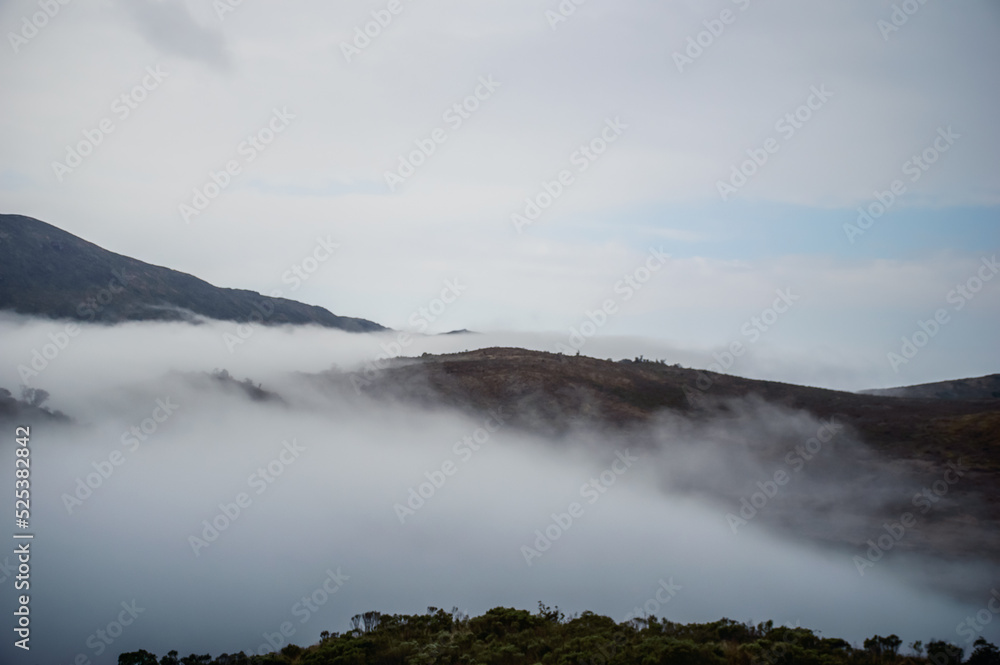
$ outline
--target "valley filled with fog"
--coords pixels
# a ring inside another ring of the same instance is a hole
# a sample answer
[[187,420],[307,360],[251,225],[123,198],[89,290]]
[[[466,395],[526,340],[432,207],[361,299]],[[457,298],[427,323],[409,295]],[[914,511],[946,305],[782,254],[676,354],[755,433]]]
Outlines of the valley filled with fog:
[[[804,626],[857,643],[877,632],[914,640],[944,639],[967,647],[955,627],[984,606],[997,576],[993,564],[937,560],[891,552],[861,573],[853,557],[865,551],[843,543],[881,536],[867,525],[896,521],[918,488],[878,472],[858,477],[857,464],[874,456],[864,441],[805,413],[747,398],[717,418],[695,422],[668,412],[633,430],[579,429],[555,438],[510,423],[502,406],[473,414],[443,405],[431,408],[351,390],[352,384],[393,339],[392,333],[360,335],[315,328],[255,327],[245,343],[230,351],[224,340],[233,323],[85,325],[38,371],[18,373],[66,323],[7,316],[0,323],[0,386],[18,395],[22,384],[51,393],[44,405],[71,420],[32,418],[32,615],[42,662],[69,663],[80,653],[98,663],[113,663],[122,650],[201,652],[269,651],[278,643],[312,644],[323,631],[347,631],[351,616],[366,611],[418,613],[431,606],[477,614],[499,605],[533,609],[540,600],[570,614],[590,610],[621,621],[646,612],[682,622],[734,619]],[[504,345],[553,350],[555,338],[484,334],[416,338],[403,356]],[[751,518],[733,527],[741,502],[783,467],[790,477]],[[800,465],[775,464],[812,436],[823,440],[822,450]],[[6,422],[2,474],[12,476],[14,422]],[[675,350],[666,362],[696,362],[697,351]],[[14,593],[4,593],[5,613],[14,609]],[[13,576],[6,573],[0,587],[11,590]],[[982,634],[996,641],[995,623]]]

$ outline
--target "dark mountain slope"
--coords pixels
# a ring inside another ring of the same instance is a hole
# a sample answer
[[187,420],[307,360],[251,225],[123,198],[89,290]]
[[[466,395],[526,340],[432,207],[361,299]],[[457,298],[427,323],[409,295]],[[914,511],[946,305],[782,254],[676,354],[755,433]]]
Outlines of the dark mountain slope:
[[888,456],[940,462],[960,457],[981,470],[1000,471],[1000,400],[948,400],[876,396],[749,379],[647,361],[611,361],[509,348],[492,348],[462,353],[397,360],[394,365],[367,378],[362,374],[332,377],[336,381],[349,381],[368,394],[389,396],[431,404],[443,402],[467,410],[479,412],[498,407],[506,408],[514,421],[529,428],[560,432],[575,426],[601,424],[627,426],[643,422],[666,408],[693,416],[716,411],[716,404],[726,399],[755,395],[770,403],[805,410],[823,419],[834,415],[859,432],[868,443]]
[[170,321],[190,319],[195,315],[226,321],[263,320],[265,324],[312,324],[354,332],[382,331],[384,326],[362,319],[338,316],[323,308],[281,298],[270,298],[248,290],[219,288],[193,276],[113,253],[39,220],[19,215],[0,215],[0,309],[29,315],[107,323],[150,320]]
[[[430,407],[443,403],[478,417],[500,410],[508,426],[552,436],[569,447],[593,434],[610,447],[630,445],[639,450],[680,450],[658,471],[667,487],[707,498],[723,513],[740,510],[740,501],[753,494],[780,469],[796,477],[761,509],[759,520],[785,533],[864,556],[870,539],[884,535],[883,526],[907,513],[918,515],[918,527],[908,530],[898,552],[972,562],[983,559],[1000,566],[1000,404],[1000,400],[923,399],[875,396],[748,379],[647,361],[613,361],[507,348],[493,348],[455,354],[398,359],[382,370],[347,374],[329,371],[315,380],[343,392],[357,389],[371,397]],[[846,434],[822,446],[822,454],[798,476],[787,456],[816,432],[797,430],[782,409],[771,412],[765,403],[812,414],[826,423],[832,416]],[[939,584],[946,593],[975,594],[980,590],[952,578]],[[712,474],[700,475],[699,464],[687,464],[698,449],[702,459],[713,459]],[[749,410],[775,420],[771,428],[745,415]],[[924,572],[934,576],[933,565]]]
[[1000,373],[981,377],[954,380],[885,389],[875,389],[860,391],[864,394],[895,397],[956,400],[1000,399]]

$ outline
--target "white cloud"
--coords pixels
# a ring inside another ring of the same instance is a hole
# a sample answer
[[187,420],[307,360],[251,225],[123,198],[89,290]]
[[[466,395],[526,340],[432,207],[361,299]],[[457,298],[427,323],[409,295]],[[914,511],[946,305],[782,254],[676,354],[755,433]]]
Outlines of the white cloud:
[[[952,125],[963,137],[910,191],[894,214],[904,216],[918,206],[996,204],[1000,135],[989,109],[995,108],[995,90],[982,84],[981,63],[995,61],[997,12],[988,3],[973,3],[959,14],[930,3],[887,43],[874,25],[889,9],[860,2],[817,8],[792,3],[736,5],[588,4],[553,32],[538,4],[507,2],[502,9],[445,1],[409,5],[353,62],[346,62],[338,46],[370,18],[371,8],[301,2],[295,9],[245,2],[221,21],[204,4],[70,5],[0,70],[0,86],[9,93],[0,140],[0,207],[38,217],[115,251],[195,274],[219,285],[272,290],[286,268],[320,233],[344,242],[344,251],[295,296],[342,313],[400,326],[444,278],[462,276],[472,292],[442,322],[448,328],[563,330],[601,300],[651,240],[670,246],[726,239],[727,222],[710,230],[670,224],[671,213],[683,219],[714,219],[717,180],[774,132],[775,121],[805,101],[811,86],[825,85],[836,95],[779,150],[737,196],[748,204],[798,204],[803,238],[819,232],[807,226],[810,209],[857,205],[887,187],[913,152],[929,144],[938,127]],[[732,323],[779,285],[798,283],[844,323],[793,340],[798,348],[838,346],[836,329],[865,327],[873,311],[883,310],[886,322],[911,319],[935,300],[939,260],[892,255],[888,264],[845,265],[837,259],[730,257],[705,244],[661,275],[615,325],[614,333],[667,338],[678,344],[729,337]],[[598,134],[606,117],[620,117],[630,125],[623,135],[520,237],[512,229],[510,216],[567,165],[572,152]],[[394,195],[389,195],[383,179],[400,154],[444,124],[442,112],[474,89],[480,76],[493,75],[502,85]],[[146,66],[160,65],[170,76],[60,185],[52,172],[52,162],[111,112],[109,104],[140,81]],[[670,56],[723,7],[737,7],[738,20],[682,75]],[[186,226],[177,212],[228,160],[239,160],[243,171],[216,200]],[[250,163],[238,147],[266,125],[274,107],[297,116],[285,131]],[[13,26],[32,4],[7,3],[0,22]],[[863,339],[869,351],[881,347],[876,330]]]

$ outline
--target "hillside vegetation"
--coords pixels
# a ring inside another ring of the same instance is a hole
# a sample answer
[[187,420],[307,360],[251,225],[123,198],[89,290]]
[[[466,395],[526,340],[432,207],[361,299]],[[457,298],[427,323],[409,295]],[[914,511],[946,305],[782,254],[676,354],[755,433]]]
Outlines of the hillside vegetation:
[[[275,663],[294,665],[746,665],[957,665],[963,663],[963,649],[939,640],[909,645],[908,655],[901,655],[903,644],[896,635],[871,637],[858,649],[839,638],[825,638],[806,628],[775,626],[772,622],[745,624],[726,619],[704,624],[681,624],[653,617],[620,622],[590,612],[568,619],[559,611],[540,604],[537,612],[499,607],[474,618],[430,607],[425,615],[384,615],[373,611],[353,617],[353,629],[343,634],[323,632],[321,642],[308,647],[280,643],[280,633],[270,638],[279,651],[264,655],[224,654],[214,659],[209,655],[191,655],[179,659],[174,651],[157,661],[153,654],[143,651],[121,654],[118,665],[235,665]],[[1000,653],[995,646],[979,638],[965,663],[969,665],[1000,665]]]

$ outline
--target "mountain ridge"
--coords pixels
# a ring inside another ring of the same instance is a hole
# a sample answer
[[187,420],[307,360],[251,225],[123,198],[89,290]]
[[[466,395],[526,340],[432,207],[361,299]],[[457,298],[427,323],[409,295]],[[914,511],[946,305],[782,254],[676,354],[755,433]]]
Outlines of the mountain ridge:
[[32,316],[111,324],[129,321],[197,321],[198,317],[235,322],[253,321],[267,325],[293,324],[298,325],[313,324],[349,332],[372,332],[387,330],[383,325],[364,319],[337,315],[322,307],[283,298],[268,297],[250,290],[218,287],[195,276],[112,252],[46,222],[22,215],[0,214],[0,309]]
[[502,406],[512,412],[512,420],[533,429],[542,428],[557,434],[599,423],[626,428],[646,422],[665,410],[690,415],[713,413],[728,400],[755,396],[769,403],[810,413],[819,418],[841,418],[878,449],[889,456],[921,459],[938,464],[961,456],[982,472],[1000,473],[1000,427],[1000,399],[954,400],[873,395],[738,377],[644,359],[614,361],[513,348],[493,347],[457,353],[398,358],[376,372],[328,372],[321,375],[325,381],[374,397],[430,404],[443,403],[474,414]]
[[978,377],[972,377],[881,389],[870,389],[859,391],[860,394],[891,397],[917,398],[951,400],[981,400],[1000,399],[1000,374],[991,374]]

